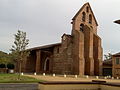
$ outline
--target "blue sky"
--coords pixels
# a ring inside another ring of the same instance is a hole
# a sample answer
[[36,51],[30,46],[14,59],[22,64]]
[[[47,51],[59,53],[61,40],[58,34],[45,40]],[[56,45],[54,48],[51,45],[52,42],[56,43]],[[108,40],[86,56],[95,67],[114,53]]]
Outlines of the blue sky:
[[27,32],[27,35],[30,41],[29,46],[29,48],[43,45],[48,44],[60,42],[62,34],[65,33],[71,34],[71,25],[70,23],[72,18],[77,12],[85,2],[89,1],[99,25],[98,30],[98,34],[102,39],[102,43],[103,49],[105,54],[111,52],[111,53],[115,53],[120,51],[120,41],[119,43],[120,35],[120,25],[113,23],[114,20],[119,19],[120,19],[120,14],[119,10],[120,6],[120,0],[0,0],[0,51],[3,51],[8,52],[12,45],[13,44],[14,38],[13,34],[17,33],[18,28],[19,29],[23,31]]

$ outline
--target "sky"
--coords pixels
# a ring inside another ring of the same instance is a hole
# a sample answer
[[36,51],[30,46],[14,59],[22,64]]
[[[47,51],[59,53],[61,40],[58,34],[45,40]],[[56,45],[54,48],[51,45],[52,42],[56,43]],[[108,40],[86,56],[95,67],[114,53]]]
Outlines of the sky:
[[114,20],[120,19],[120,9],[119,11],[120,5],[120,0],[0,0],[0,51],[3,51],[9,53],[9,50],[13,44],[14,40],[14,34],[16,34],[18,30],[18,29],[23,31],[27,33],[27,37],[30,41],[29,44],[29,48],[48,44],[57,43],[61,41],[61,37],[64,33],[71,34],[71,28],[72,30],[71,24],[71,20],[84,3],[89,2],[91,6],[99,25],[98,28],[98,34],[102,39],[102,45],[104,53],[104,54],[111,53],[115,53],[120,52],[120,25],[113,23]]

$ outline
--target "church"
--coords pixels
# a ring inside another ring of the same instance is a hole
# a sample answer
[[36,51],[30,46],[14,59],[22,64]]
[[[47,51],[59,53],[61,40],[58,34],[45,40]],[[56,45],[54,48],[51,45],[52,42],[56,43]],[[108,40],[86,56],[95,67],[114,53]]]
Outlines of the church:
[[102,52],[101,39],[97,34],[97,30],[98,24],[93,12],[89,3],[85,3],[81,8],[75,15],[72,19],[72,23],[71,21],[72,26],[72,30],[70,35],[68,34],[63,34],[61,37],[61,43],[57,43],[43,46],[31,48],[28,50],[30,50],[30,54],[26,61],[23,62],[22,67],[22,72],[29,73],[34,73],[34,72],[38,73],[42,73],[53,74],[53,73],[57,74],[61,74],[80,75],[102,75]]

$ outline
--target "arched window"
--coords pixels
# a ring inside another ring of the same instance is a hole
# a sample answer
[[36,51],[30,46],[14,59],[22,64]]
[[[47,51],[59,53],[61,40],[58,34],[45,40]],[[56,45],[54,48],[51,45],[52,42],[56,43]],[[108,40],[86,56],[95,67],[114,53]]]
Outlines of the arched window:
[[86,22],[85,21],[86,19],[86,15],[84,11],[82,14],[82,21]]
[[92,24],[92,15],[90,13],[89,18],[89,23]]
[[89,11],[89,7],[87,5],[86,10],[87,14]]
[[80,24],[80,31],[82,31],[83,33],[84,28],[84,24]]

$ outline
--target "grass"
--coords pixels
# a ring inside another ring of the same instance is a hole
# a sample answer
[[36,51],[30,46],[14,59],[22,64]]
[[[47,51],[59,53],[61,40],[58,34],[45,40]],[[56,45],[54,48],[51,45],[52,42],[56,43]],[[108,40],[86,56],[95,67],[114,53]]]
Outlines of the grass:
[[43,80],[39,80],[31,77],[26,76],[22,76],[20,77],[22,78],[18,79],[18,74],[0,74],[0,83],[37,83]]

